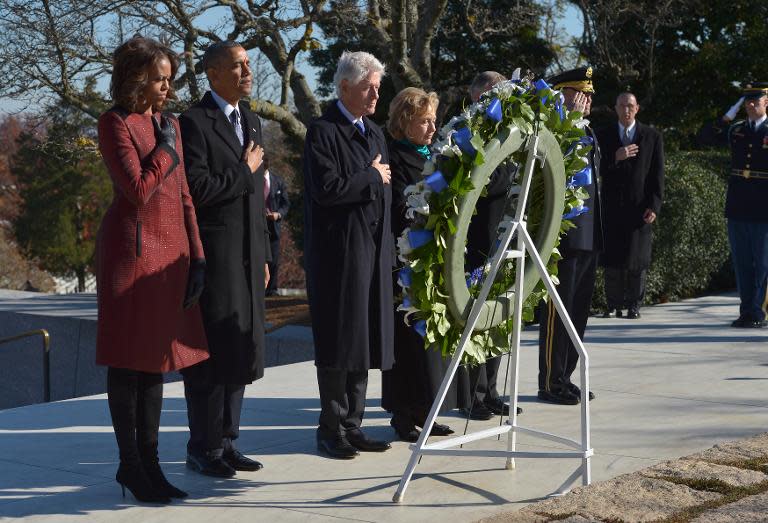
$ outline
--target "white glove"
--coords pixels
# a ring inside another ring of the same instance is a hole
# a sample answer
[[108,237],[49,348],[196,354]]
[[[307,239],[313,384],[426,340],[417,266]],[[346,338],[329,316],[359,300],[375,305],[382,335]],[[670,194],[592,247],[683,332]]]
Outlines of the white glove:
[[735,119],[740,108],[744,101],[744,97],[742,97],[726,112],[725,117],[729,122]]

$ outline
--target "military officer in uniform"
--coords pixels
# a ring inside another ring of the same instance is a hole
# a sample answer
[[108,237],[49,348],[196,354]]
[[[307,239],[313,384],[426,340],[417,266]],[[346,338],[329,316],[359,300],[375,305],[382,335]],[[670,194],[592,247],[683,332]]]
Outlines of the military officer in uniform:
[[[603,246],[603,235],[598,174],[600,154],[596,138],[591,128],[586,126],[585,131],[592,141],[592,148],[588,155],[592,176],[585,188],[590,196],[584,205],[585,212],[569,218],[575,225],[561,240],[559,248],[563,258],[558,262],[558,278],[560,282],[557,291],[580,337],[584,335],[594,288],[598,255]],[[540,356],[539,361],[538,398],[543,401],[566,405],[576,405],[581,401],[582,391],[570,379],[578,361],[578,354],[550,298],[541,313],[539,340]],[[572,111],[580,111],[584,117],[590,115],[591,98],[594,91],[591,66],[566,71],[549,79],[549,84],[563,93],[566,107]],[[590,400],[595,397],[591,390],[588,394]]]
[[[707,144],[728,144],[731,151],[731,161],[725,209],[730,247],[740,300],[739,317],[730,325],[740,328],[763,328],[766,324],[766,282],[768,278],[768,188],[768,126],[766,122],[766,108],[768,104],[768,82],[747,84],[743,91],[743,96],[721,119],[705,128],[699,137]],[[735,120],[742,104],[746,112],[747,119]]]

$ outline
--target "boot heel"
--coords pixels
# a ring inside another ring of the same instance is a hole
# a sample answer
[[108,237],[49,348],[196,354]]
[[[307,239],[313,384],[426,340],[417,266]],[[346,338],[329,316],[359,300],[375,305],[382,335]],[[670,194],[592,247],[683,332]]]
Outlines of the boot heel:
[[124,497],[126,488],[130,491],[137,501],[151,503],[170,503],[170,497],[154,489],[143,468],[125,467],[121,464],[116,475],[116,480],[121,486]]

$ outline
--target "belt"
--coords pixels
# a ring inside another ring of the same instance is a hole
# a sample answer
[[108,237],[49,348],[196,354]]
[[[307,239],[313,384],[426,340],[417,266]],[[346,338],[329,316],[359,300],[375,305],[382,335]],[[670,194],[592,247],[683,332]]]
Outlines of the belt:
[[750,170],[732,169],[730,174],[733,176],[744,177],[742,178],[749,179],[753,178],[756,179],[768,179],[768,171]]

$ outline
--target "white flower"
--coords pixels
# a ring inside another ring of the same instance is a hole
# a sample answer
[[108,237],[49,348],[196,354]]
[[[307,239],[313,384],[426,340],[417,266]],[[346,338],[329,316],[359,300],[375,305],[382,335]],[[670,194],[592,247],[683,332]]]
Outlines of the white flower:
[[431,160],[427,160],[424,164],[424,166],[421,174],[425,177],[431,175],[436,169],[435,163]]
[[410,220],[414,219],[415,213],[417,213],[428,216],[430,212],[430,208],[427,199],[428,193],[424,192],[415,192],[407,196],[407,204],[406,217]]
[[590,120],[582,118],[574,123],[575,127],[580,128],[578,129],[583,129],[590,124]]
[[407,257],[412,251],[409,241],[408,234],[411,230],[408,226],[401,234],[397,239],[398,260],[405,262],[407,261]]

